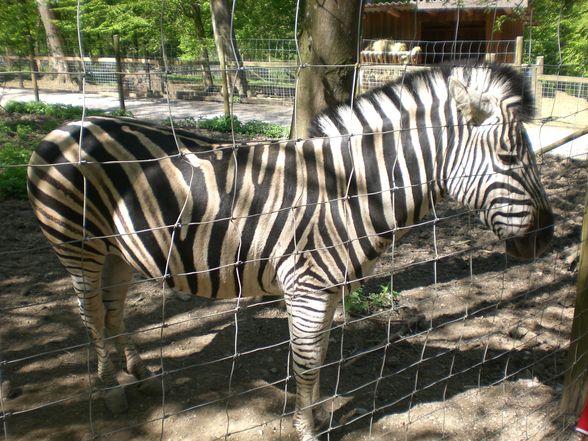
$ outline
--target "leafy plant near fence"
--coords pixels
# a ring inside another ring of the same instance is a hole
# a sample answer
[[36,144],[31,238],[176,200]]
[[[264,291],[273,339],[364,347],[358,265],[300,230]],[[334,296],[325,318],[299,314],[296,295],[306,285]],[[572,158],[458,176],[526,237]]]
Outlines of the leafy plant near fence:
[[[26,166],[34,149],[45,135],[65,121],[81,118],[83,110],[82,106],[75,106],[59,104],[50,104],[42,102],[22,102],[10,101],[4,107],[5,113],[14,115],[13,117],[0,120],[0,200],[13,199],[26,199]],[[107,112],[96,109],[86,109],[86,115],[108,115],[131,116],[130,112]],[[32,115],[35,117],[22,117],[17,115]]]
[[588,30],[588,0],[563,1],[559,0],[534,0],[532,5],[533,11],[533,25],[526,28],[526,40],[533,42],[530,49],[531,61],[534,61],[537,56],[541,55],[545,57],[545,65],[557,66],[556,74],[584,76],[588,73],[588,41],[586,37]]
[[52,120],[30,120],[14,121],[8,120],[0,120],[0,200],[11,199],[24,199],[26,196],[26,165],[34,148],[46,133],[56,127],[59,123]]
[[[9,118],[0,118],[0,201],[8,199],[26,199],[26,166],[34,149],[46,134],[66,121],[81,118],[83,107],[75,106],[37,102],[8,102],[4,107],[5,112],[14,116]],[[262,121],[241,122],[238,118],[220,117],[198,120],[190,119],[176,122],[177,125],[187,128],[204,128],[215,131],[224,132],[230,132],[232,127],[238,133],[253,137],[258,136],[273,138],[281,138],[289,135],[286,127]],[[116,115],[117,112],[108,113],[97,109],[86,109],[86,115]],[[118,112],[118,115],[129,116],[127,112]],[[34,115],[28,117],[17,115]]]
[[[288,137],[289,133],[289,128],[273,123],[257,120],[242,122],[235,116],[231,117],[227,116],[218,116],[216,117],[195,119],[191,117],[174,119],[174,126],[179,128],[190,129],[203,129],[223,133],[230,133],[233,129],[235,133],[251,137],[262,137],[272,139],[279,139]],[[163,123],[168,125],[171,123],[168,117]]]
[[356,290],[346,296],[344,306],[346,314],[354,315],[369,315],[381,310],[388,309],[395,306],[399,303],[400,293],[391,289],[391,285],[389,283],[379,285],[373,292],[365,292],[363,287]]
[[[62,104],[52,104],[41,102],[23,102],[9,101],[4,107],[5,111],[11,113],[41,115],[57,118],[65,120],[77,119],[82,117],[83,107],[79,106],[66,105]],[[109,112],[103,110],[86,108],[85,116],[107,115],[116,116],[132,116],[132,112],[116,110]]]
[[24,166],[28,161],[31,155],[31,151],[14,144],[7,144],[0,151],[0,200],[10,199],[8,198],[22,199],[26,198],[26,167]]
[[223,115],[217,117],[198,120],[197,124],[199,128],[228,133],[233,130],[237,133],[253,136],[261,135],[271,138],[283,138],[287,137],[289,133],[289,129],[280,125],[263,121],[253,120],[245,122],[241,122],[236,116],[231,116]]

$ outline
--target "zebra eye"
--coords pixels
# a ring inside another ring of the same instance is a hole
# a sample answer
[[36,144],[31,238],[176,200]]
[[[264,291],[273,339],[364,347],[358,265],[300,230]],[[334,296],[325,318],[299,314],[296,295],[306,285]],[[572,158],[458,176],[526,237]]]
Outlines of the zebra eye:
[[518,156],[513,154],[498,154],[498,157],[502,163],[503,162],[506,165],[512,165],[516,164],[518,160]]

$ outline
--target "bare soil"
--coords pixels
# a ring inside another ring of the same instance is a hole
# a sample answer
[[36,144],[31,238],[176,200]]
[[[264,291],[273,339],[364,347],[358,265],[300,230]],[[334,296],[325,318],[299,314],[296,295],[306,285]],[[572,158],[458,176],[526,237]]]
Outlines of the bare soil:
[[[557,216],[556,237],[548,254],[532,262],[514,261],[504,256],[503,247],[470,216],[448,202],[436,208],[439,220],[418,226],[381,260],[366,289],[391,280],[400,297],[400,307],[371,317],[347,317],[338,311],[326,365],[322,370],[322,391],[333,414],[322,439],[351,441],[369,439],[392,440],[458,439],[469,440],[575,439],[569,425],[575,421],[557,412],[575,297],[575,258],[578,248],[587,180],[586,162],[547,157],[540,160],[543,179]],[[0,277],[2,408],[6,441],[107,439],[114,440],[296,440],[291,423],[294,383],[290,377],[287,324],[282,299],[253,298],[227,301],[185,298],[163,288],[160,283],[136,278],[127,302],[127,325],[151,370],[165,373],[166,390],[163,396],[143,396],[130,376],[121,371],[119,379],[125,385],[131,409],[123,415],[111,415],[92,387],[96,362],[68,278],[42,236],[26,201],[7,201],[0,204]]]

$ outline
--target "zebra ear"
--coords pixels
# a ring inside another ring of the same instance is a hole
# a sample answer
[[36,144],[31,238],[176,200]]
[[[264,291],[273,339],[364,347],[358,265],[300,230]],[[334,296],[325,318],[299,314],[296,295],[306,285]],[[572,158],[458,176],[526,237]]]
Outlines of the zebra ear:
[[468,124],[480,125],[492,114],[493,108],[491,100],[483,94],[475,90],[468,89],[461,81],[453,76],[449,76],[449,94],[456,102],[458,111],[462,114]]

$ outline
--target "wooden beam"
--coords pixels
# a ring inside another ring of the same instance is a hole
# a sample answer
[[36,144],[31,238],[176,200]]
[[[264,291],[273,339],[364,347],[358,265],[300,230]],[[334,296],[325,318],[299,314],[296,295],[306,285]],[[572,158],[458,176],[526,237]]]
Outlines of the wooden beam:
[[588,269],[588,190],[585,199],[584,215],[581,238],[581,247],[578,278],[576,288],[576,301],[569,348],[563,392],[560,407],[563,412],[579,415],[585,404],[588,393]]
[[536,151],[536,155],[538,156],[542,155],[563,145],[578,138],[588,134],[588,127],[579,130],[563,138],[540,149]]

